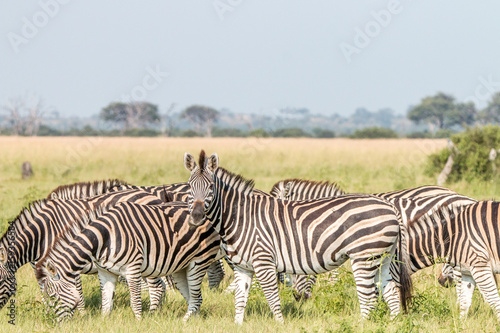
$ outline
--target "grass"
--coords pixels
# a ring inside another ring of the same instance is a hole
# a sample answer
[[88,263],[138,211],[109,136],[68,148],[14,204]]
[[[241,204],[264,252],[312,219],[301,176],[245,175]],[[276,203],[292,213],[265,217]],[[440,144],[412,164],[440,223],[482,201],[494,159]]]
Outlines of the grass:
[[[158,138],[30,138],[0,137],[2,162],[0,166],[0,230],[5,232],[8,221],[12,220],[28,202],[44,197],[58,185],[81,181],[111,178],[121,178],[133,184],[148,185],[186,181],[189,175],[182,163],[184,151],[196,154],[203,148],[209,154],[217,152],[222,166],[256,181],[256,188],[268,191],[277,180],[293,177],[337,181],[347,192],[380,192],[436,183],[435,179],[425,175],[423,171],[427,155],[446,146],[446,140],[406,139],[353,140],[347,139],[304,139],[248,138],[244,139]],[[385,307],[381,305],[368,321],[360,319],[357,297],[351,273],[348,266],[342,269],[338,284],[333,286],[323,276],[315,288],[313,300],[296,303],[290,289],[280,288],[280,294],[285,321],[283,325],[275,323],[262,293],[257,287],[251,291],[243,327],[233,325],[234,299],[232,295],[209,290],[205,282],[202,290],[204,299],[199,317],[184,324],[181,319],[188,306],[178,292],[169,294],[161,310],[154,314],[147,313],[148,297],[144,293],[143,302],[144,316],[141,322],[135,320],[130,305],[126,286],[118,285],[114,311],[108,319],[100,316],[100,299],[98,282],[96,276],[84,276],[83,285],[88,310],[85,315],[78,314],[70,321],[58,325],[46,312],[31,267],[27,264],[17,272],[18,292],[16,296],[16,326],[8,325],[8,309],[0,310],[0,332],[135,332],[139,331],[196,332],[413,332],[497,332],[498,326],[494,314],[477,293],[467,321],[460,321],[454,288],[446,289],[439,286],[436,279],[440,267],[432,267],[414,275],[415,289],[413,306],[409,314],[391,321]],[[478,181],[473,183],[459,182],[448,186],[461,193],[479,199],[489,199],[499,195],[500,191],[496,183]],[[23,161],[31,161],[35,175],[29,180],[21,180],[20,168]],[[231,282],[227,276],[223,288]]]

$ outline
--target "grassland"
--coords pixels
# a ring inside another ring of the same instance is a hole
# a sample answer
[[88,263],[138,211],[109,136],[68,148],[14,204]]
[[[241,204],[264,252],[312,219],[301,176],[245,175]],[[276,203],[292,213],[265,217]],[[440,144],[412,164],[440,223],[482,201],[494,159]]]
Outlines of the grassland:
[[[435,183],[435,178],[424,175],[423,170],[427,155],[447,145],[445,140],[426,140],[272,139],[249,139],[103,138],[30,138],[0,137],[0,231],[5,232],[8,221],[12,220],[27,203],[46,196],[49,191],[59,185],[79,181],[113,178],[120,178],[139,186],[186,181],[188,174],[181,161],[186,150],[196,155],[202,147],[207,153],[218,152],[221,166],[255,180],[257,189],[268,190],[279,179],[294,177],[337,181],[347,192],[379,192]],[[275,323],[262,293],[256,288],[251,292],[244,325],[240,328],[233,324],[233,296],[203,287],[204,301],[200,316],[187,323],[182,323],[181,319],[187,307],[179,293],[169,294],[160,312],[152,315],[146,312],[141,323],[135,320],[129,305],[127,289],[122,285],[118,287],[114,313],[105,319],[99,315],[100,298],[97,278],[93,276],[84,277],[83,283],[88,311],[85,315],[78,314],[71,321],[58,325],[45,312],[32,270],[28,264],[18,272],[18,292],[16,296],[16,327],[8,324],[7,309],[0,310],[0,332],[7,332],[144,332],[155,331],[178,332],[224,332],[228,331],[249,332],[389,332],[404,331],[441,332],[457,331],[472,332],[491,332],[499,330],[494,314],[476,293],[469,319],[463,323],[459,320],[454,290],[440,287],[434,278],[440,267],[433,267],[414,275],[415,295],[413,307],[409,314],[390,322],[385,306],[379,307],[370,321],[361,320],[352,277],[348,267],[343,268],[341,282],[333,287],[322,279],[314,291],[315,297],[311,301],[296,303],[289,289],[282,288],[280,292],[285,320],[284,326]],[[466,183],[448,184],[454,190],[478,199],[499,198],[500,190],[496,183],[484,182]],[[20,167],[23,161],[31,161],[35,174],[31,180],[21,180]],[[143,309],[147,309],[148,297],[144,294]],[[226,278],[223,287],[229,285],[230,277]]]

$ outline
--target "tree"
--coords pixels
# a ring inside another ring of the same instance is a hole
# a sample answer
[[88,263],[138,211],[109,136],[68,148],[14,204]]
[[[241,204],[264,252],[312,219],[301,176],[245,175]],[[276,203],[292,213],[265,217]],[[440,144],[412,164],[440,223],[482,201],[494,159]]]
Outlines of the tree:
[[434,125],[439,129],[449,128],[455,125],[472,124],[473,122],[476,111],[473,103],[456,103],[453,96],[439,92],[434,96],[424,97],[418,105],[410,109],[407,116],[412,121],[416,122],[427,121],[431,126],[431,130]]
[[362,129],[357,130],[349,137],[354,138],[397,138],[398,134],[393,130],[389,128],[384,128],[373,126],[375,127],[369,127]]
[[147,102],[133,102],[127,103],[117,102],[113,102],[101,110],[99,117],[105,121],[113,122],[122,125],[122,133],[127,130],[134,128],[145,128],[146,124],[160,121],[160,116],[158,110],[158,106]]
[[217,121],[220,115],[220,112],[210,107],[199,105],[193,105],[183,110],[181,114],[181,119],[186,119],[194,124],[197,132],[202,132],[203,128],[205,128],[205,132],[207,137],[212,137],[212,132],[213,124]]
[[16,135],[37,136],[43,115],[46,110],[40,97],[35,95],[31,95],[24,97],[10,98],[4,106],[4,110],[8,113],[7,120],[12,128],[12,134]]
[[500,123],[500,92],[498,92],[493,95],[486,108],[480,111],[477,118],[480,122],[484,124],[491,123]]

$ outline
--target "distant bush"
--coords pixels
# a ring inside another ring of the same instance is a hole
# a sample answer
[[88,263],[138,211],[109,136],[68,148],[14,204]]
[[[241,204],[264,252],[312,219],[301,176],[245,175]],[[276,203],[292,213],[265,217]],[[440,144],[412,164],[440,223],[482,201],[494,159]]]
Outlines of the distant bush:
[[349,137],[354,138],[397,138],[398,134],[393,130],[388,128],[376,127],[369,127],[363,129],[357,130]]
[[135,129],[131,129],[124,131],[123,136],[132,137],[155,137],[160,135],[161,134],[159,131],[152,129],[147,128],[143,128],[139,129],[140,128],[133,128]]
[[455,132],[451,130],[447,129],[442,129],[435,132],[433,137],[436,138],[450,138]]
[[[500,166],[500,158],[495,159],[493,162],[489,160],[489,155],[492,148],[496,150],[500,149],[500,126],[489,125],[489,126],[469,128],[464,132],[452,136],[451,140],[455,145],[458,151],[455,157],[451,173],[448,177],[448,181],[453,182],[463,179],[470,181],[474,179],[489,180],[496,176],[497,171]],[[440,151],[429,156],[425,171],[427,175],[434,176],[441,172],[447,160],[450,153],[447,147]]]
[[431,138],[433,137],[432,133],[431,133],[427,131],[422,131],[424,132],[413,132],[406,135],[407,138],[415,138],[413,139],[422,138]]
[[312,136],[300,128],[292,127],[294,128],[286,128],[278,129],[273,132],[273,136],[276,137],[310,137]]
[[244,137],[248,136],[248,133],[240,129],[232,128],[214,128],[212,131],[212,136],[215,137]]
[[265,130],[261,128],[259,128],[249,132],[248,136],[253,137],[270,137],[270,134]]
[[332,131],[327,129],[319,128],[314,128],[313,131],[314,137],[319,138],[333,138],[335,137],[335,133]]
[[181,137],[199,137],[201,136],[198,132],[188,129],[190,130],[185,130],[180,132],[179,135]]

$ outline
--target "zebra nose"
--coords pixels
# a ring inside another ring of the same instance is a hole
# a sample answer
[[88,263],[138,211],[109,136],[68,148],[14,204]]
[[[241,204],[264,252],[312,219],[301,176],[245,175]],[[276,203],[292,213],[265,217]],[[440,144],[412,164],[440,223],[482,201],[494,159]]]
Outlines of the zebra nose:
[[192,221],[194,225],[199,225],[204,222],[205,215],[204,206],[202,201],[195,201],[193,205],[193,209],[191,215]]

